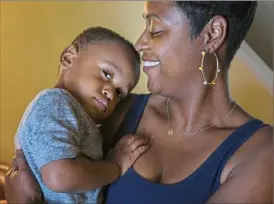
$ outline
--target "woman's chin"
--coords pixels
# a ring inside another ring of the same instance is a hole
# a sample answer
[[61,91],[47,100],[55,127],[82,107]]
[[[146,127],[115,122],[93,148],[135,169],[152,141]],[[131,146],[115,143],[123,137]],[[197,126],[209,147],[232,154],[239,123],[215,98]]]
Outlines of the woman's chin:
[[162,86],[161,82],[163,82],[163,78],[160,72],[160,69],[158,68],[153,68],[148,72],[146,73],[148,78],[147,81],[147,87],[148,91],[154,94],[162,93],[161,92],[162,87],[165,87],[163,86]]
[[156,81],[148,80],[147,84],[147,88],[150,93],[155,94],[159,94],[161,93],[161,89],[159,83]]

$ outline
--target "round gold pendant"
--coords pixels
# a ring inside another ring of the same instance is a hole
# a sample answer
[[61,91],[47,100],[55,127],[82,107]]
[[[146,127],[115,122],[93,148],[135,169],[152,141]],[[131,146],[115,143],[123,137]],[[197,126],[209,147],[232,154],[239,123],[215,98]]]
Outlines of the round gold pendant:
[[173,135],[174,131],[171,129],[168,130],[168,135]]

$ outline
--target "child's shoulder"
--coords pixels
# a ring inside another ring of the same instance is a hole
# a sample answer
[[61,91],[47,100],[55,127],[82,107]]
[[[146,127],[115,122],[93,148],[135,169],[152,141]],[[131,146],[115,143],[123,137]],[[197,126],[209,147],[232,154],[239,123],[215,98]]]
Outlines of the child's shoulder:
[[54,99],[58,99],[63,98],[72,99],[73,97],[67,90],[58,88],[51,88],[49,89],[45,89],[41,91],[35,96],[34,101],[39,100],[52,99],[52,98]]
[[39,92],[30,103],[27,108],[25,113],[29,114],[34,112],[39,113],[45,115],[45,114],[49,115],[59,113],[64,113],[62,114],[68,113],[72,114],[74,111],[75,115],[81,107],[77,100],[67,91],[63,89],[56,88],[53,88],[49,89],[45,89]]
[[51,105],[52,107],[57,106],[64,106],[70,105],[76,107],[81,104],[78,103],[78,102],[67,90],[58,88],[53,88],[49,89],[45,89],[39,92],[34,98],[31,103],[32,105],[37,106]]

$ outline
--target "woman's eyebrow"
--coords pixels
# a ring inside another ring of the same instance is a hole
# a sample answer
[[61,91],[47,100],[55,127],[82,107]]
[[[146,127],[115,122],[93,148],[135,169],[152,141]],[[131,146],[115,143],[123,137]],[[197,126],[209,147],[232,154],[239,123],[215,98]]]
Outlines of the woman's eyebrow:
[[147,14],[143,13],[143,18],[148,20],[154,18],[156,18],[160,20],[161,21],[163,21],[160,16],[156,15],[158,14],[151,13]]
[[159,20],[164,24],[169,25],[174,25],[178,23],[177,20],[175,21],[166,17],[167,16],[161,16],[161,17],[158,15],[154,13],[151,13],[147,14],[143,13],[143,18],[146,20],[150,21],[154,18],[155,20],[155,18]]

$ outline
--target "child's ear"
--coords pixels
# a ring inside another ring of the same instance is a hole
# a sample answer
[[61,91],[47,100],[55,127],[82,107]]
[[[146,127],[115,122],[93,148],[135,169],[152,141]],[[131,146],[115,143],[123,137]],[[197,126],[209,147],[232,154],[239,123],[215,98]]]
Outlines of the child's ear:
[[66,69],[70,68],[72,64],[78,53],[78,52],[75,46],[71,45],[72,46],[67,47],[63,52],[60,59],[60,67],[64,69]]

